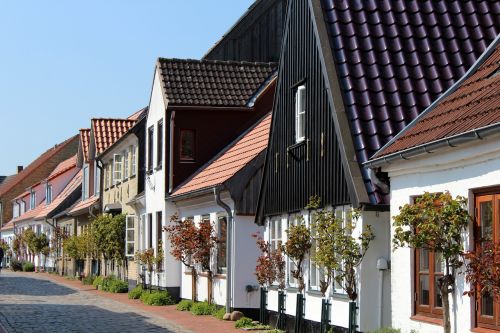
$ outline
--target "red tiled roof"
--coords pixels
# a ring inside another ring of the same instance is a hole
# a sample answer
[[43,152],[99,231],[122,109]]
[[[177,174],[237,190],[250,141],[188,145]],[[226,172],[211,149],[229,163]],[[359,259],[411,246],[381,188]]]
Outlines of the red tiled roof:
[[45,198],[38,206],[31,210],[27,211],[23,214],[17,217],[12,219],[10,222],[16,223],[29,220],[35,218],[45,207]]
[[120,138],[123,135],[135,124],[136,120],[122,119],[92,119],[92,129],[94,137],[97,155],[101,153]]
[[29,195],[31,193],[28,191],[26,191],[22,193],[16,197],[11,201],[13,201],[17,200]]
[[83,210],[88,208],[94,204],[99,200],[99,197],[95,196],[91,196],[91,197],[79,202],[72,207],[69,211],[68,213],[71,214],[77,214],[81,212]]
[[51,179],[76,166],[76,161],[77,155],[75,155],[60,163],[52,172],[48,177],[47,179]]
[[0,230],[0,231],[4,231],[13,229],[14,227],[14,225],[12,221],[10,221],[4,225]]
[[228,146],[214,159],[201,168],[185,183],[177,188],[171,195],[175,196],[212,187],[220,184],[229,179],[251,161],[260,153],[267,148],[271,122],[271,114],[268,114],[246,133]]
[[77,135],[70,138],[48,150],[41,155],[19,173],[15,175],[11,178],[0,185],[0,196],[4,195],[4,194],[10,190],[17,184],[27,177],[34,171],[45,164],[49,160],[56,154],[65,147],[72,142],[77,139]]
[[406,150],[414,147],[455,136],[493,124],[500,123],[500,71],[500,55],[500,44],[497,38],[497,46],[489,57],[481,59],[479,63],[475,65],[476,69],[471,72],[467,78],[451,88],[445,97],[435,106],[426,111],[398,137],[385,148],[376,154],[375,158]]
[[88,160],[89,155],[90,135],[90,129],[80,129],[80,142],[83,152],[82,150],[84,161],[87,162]]
[[63,190],[50,204],[45,206],[39,213],[36,217],[36,219],[43,219],[51,212],[55,209],[58,208],[61,203],[69,196],[81,185],[82,181],[82,171],[80,170],[73,178]]
[[145,107],[137,111],[128,117],[127,118],[128,120],[132,120],[136,121],[140,118],[144,111],[145,112],[148,108],[149,107]]

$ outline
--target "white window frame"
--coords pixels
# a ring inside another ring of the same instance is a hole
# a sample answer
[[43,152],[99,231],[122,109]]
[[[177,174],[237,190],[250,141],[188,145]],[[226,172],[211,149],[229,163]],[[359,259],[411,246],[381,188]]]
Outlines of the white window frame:
[[46,185],[46,197],[45,201],[46,205],[49,205],[52,201],[52,196],[53,192],[52,189],[52,185],[48,183]]
[[[134,215],[127,215],[126,218],[126,223],[125,244],[125,253],[127,257],[134,257],[136,249],[135,248],[135,220],[136,216]],[[132,241],[129,237],[129,231],[132,231],[133,238]],[[132,253],[129,253],[129,244],[132,244]],[[130,227],[129,223],[131,223],[133,227]]]
[[36,192],[33,190],[31,190],[30,195],[30,210],[34,209],[36,206]]
[[116,185],[116,184],[122,182],[122,178],[123,156],[120,154],[114,154],[113,161],[113,184]]
[[82,199],[84,200],[88,198],[89,196],[89,170],[88,165],[84,165],[83,169],[82,192]]
[[137,146],[133,145],[129,147],[130,151],[131,166],[130,171],[130,176],[135,176],[136,174],[137,165],[136,158],[136,147]]
[[[337,218],[341,218],[343,222],[343,223],[342,227],[345,228],[346,224],[346,223],[351,217],[352,207],[350,206],[338,206],[334,208],[335,212],[335,217]],[[346,295],[346,293],[344,289],[339,285],[335,279],[336,273],[335,271],[334,273],[334,277],[331,286],[331,294],[337,294]]]
[[295,95],[295,138],[296,144],[305,140],[305,126],[306,104],[305,106],[306,100],[306,89],[305,85],[301,85],[297,87]]
[[123,179],[125,180],[129,178],[129,154],[127,149],[123,151]]
[[[315,253],[317,247],[314,238],[314,232],[312,228],[312,218],[314,217],[315,211],[310,211],[307,216],[307,220],[306,224],[311,232],[311,248],[309,254],[308,278],[308,286],[309,290],[316,291],[320,291],[320,286],[321,276],[324,275],[323,270],[314,263],[312,259]],[[313,279],[312,272],[316,273]]]
[[101,175],[101,169],[97,167],[97,163],[95,168],[94,185],[94,191],[96,195],[99,195],[100,193]]

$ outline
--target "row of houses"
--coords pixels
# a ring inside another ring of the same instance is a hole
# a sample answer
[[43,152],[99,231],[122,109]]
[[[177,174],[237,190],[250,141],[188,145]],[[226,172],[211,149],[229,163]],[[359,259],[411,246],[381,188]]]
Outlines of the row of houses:
[[[474,250],[485,233],[498,242],[500,226],[499,83],[499,59],[500,5],[490,1],[434,2],[397,1],[355,2],[324,0],[257,1],[201,60],[159,58],[155,66],[149,105],[125,119],[92,119],[89,128],[43,154],[25,169],[0,184],[2,216],[1,238],[8,241],[25,227],[50,234],[56,227],[80,235],[98,214],[125,214],[127,270],[123,274],[131,286],[141,282],[167,289],[175,298],[206,300],[255,316],[261,303],[254,269],[259,252],[252,234],[259,233],[274,246],[287,241],[287,228],[300,222],[310,226],[314,211],[305,208],[313,195],[321,198],[322,207],[336,212],[339,217],[347,220],[351,209],[360,210],[357,233],[370,224],[375,236],[358,270],[357,331],[366,332],[389,325],[405,331],[438,332],[443,324],[443,301],[436,284],[442,273],[440,258],[427,250],[403,248],[392,251],[392,218],[399,214],[400,207],[426,192],[438,193],[448,191],[468,198],[471,221],[466,235],[468,250]],[[324,297],[320,292],[321,271],[308,256],[304,264],[305,290],[301,292],[292,274],[293,262],[287,257],[285,289],[270,285],[266,301],[272,324],[284,319],[284,325],[293,329],[296,313],[304,313],[303,331],[319,331],[325,297],[329,303],[327,320],[339,332],[350,326],[350,305],[345,289],[333,281]],[[172,216],[179,220],[211,221],[219,240],[211,253],[209,267],[200,267],[193,273],[170,255],[171,246],[163,228],[173,224]],[[452,297],[451,326],[455,332],[494,332],[500,330],[500,303],[489,295],[462,296],[469,287],[462,275],[458,280]],[[33,259],[67,274],[95,274],[117,270],[88,260],[81,264],[41,255]],[[166,254],[161,269],[148,277],[133,255],[149,248],[158,253],[160,245]],[[302,309],[296,309],[296,294],[304,292]]]

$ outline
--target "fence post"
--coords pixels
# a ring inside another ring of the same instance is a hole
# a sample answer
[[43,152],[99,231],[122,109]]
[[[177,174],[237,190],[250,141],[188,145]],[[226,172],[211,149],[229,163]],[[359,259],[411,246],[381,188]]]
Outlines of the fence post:
[[356,317],[357,311],[358,307],[357,309],[356,303],[355,301],[351,301],[350,303],[349,301],[349,326],[348,333],[356,333],[357,323]]
[[320,333],[327,333],[330,323],[330,303],[328,299],[323,298],[322,301],[321,316]]
[[267,290],[266,288],[261,286],[260,289],[260,316],[259,320],[262,324],[266,324],[267,320],[266,321],[267,307]]

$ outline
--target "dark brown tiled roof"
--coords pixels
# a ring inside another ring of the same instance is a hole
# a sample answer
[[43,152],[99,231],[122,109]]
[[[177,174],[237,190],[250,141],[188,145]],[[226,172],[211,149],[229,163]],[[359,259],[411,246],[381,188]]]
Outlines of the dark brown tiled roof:
[[379,157],[398,152],[424,144],[451,137],[494,124],[500,123],[500,72],[500,46],[496,46],[495,50],[481,65],[477,64],[478,69],[462,82],[451,88],[451,92],[434,107],[423,114],[417,119],[415,124],[409,128],[389,146],[377,153],[374,157]]
[[225,61],[168,59],[160,58],[158,64],[164,91],[171,105],[207,106],[232,107],[244,107],[255,92],[271,75],[277,68],[277,63],[258,63]]
[[95,142],[96,152],[97,156],[100,154],[115,142],[131,128],[135,124],[136,120],[122,119],[104,119],[92,119],[91,123]]
[[76,135],[72,137],[48,150],[41,155],[31,163],[19,173],[13,176],[6,181],[0,185],[0,196],[4,195],[7,192],[11,189],[17,184],[30,175],[41,166],[42,168],[44,164],[52,158],[60,151],[65,147],[70,144],[76,141],[78,137]]
[[[500,30],[500,1],[416,1],[412,0],[392,1],[363,1],[321,0],[330,36],[333,54],[353,137],[358,161],[363,163],[413,120],[467,71],[495,38]],[[388,194],[383,194],[370,181],[367,168],[363,168],[363,175],[371,203],[389,203]]]

